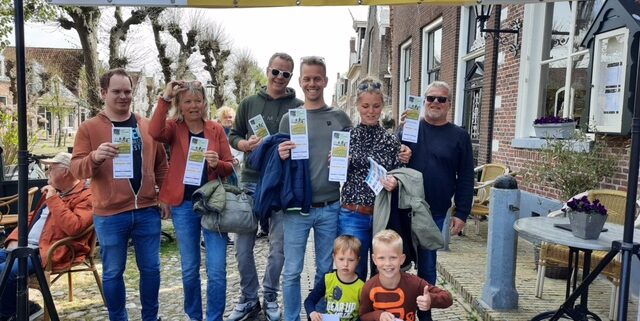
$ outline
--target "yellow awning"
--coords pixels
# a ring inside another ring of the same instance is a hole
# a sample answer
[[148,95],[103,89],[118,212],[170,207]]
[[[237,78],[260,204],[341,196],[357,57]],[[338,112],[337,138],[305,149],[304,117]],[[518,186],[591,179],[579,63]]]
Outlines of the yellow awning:
[[187,0],[187,6],[192,7],[271,7],[294,6],[335,6],[372,5],[389,5],[412,4],[454,5],[453,6],[473,5],[479,3],[474,0],[426,0],[422,1],[398,0],[363,0],[359,1],[349,0],[301,0],[297,1],[293,0],[231,0],[223,1],[201,0]]
[[342,6],[365,5],[381,5],[422,4],[437,5],[460,6],[466,6],[478,4],[516,4],[550,2],[559,0],[421,0],[316,0],[207,0],[49,0],[50,4],[61,5],[88,6],[147,6],[170,7],[190,7],[213,8],[228,8],[239,7],[243,8],[256,7],[273,7],[296,6]]

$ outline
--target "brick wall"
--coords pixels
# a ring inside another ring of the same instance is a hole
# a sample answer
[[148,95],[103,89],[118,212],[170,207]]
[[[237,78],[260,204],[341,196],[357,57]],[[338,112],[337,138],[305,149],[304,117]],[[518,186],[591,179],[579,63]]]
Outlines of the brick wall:
[[[497,77],[492,78],[493,59],[495,52],[493,48],[493,37],[486,38],[484,68],[485,73],[481,111],[479,163],[491,162],[504,163],[513,170],[521,172],[518,178],[520,189],[551,198],[558,198],[559,191],[546,186],[541,186],[530,181],[523,175],[528,167],[539,158],[539,150],[511,148],[511,142],[515,136],[515,132],[521,52],[515,57],[505,45],[498,46],[498,56],[500,60],[497,71]],[[400,46],[408,40],[412,39],[412,81],[410,91],[412,95],[421,95],[420,90],[422,51],[422,29],[439,17],[443,17],[443,33],[442,64],[440,79],[447,82],[455,89],[456,73],[458,58],[460,8],[456,7],[416,5],[390,7],[391,29],[391,68],[394,84],[392,88],[393,114],[396,119],[399,105]],[[601,184],[601,188],[626,190],[630,143],[630,136],[606,138],[606,153],[615,159],[615,173]],[[501,28],[508,29],[516,18],[523,19],[524,5],[503,5],[509,15],[501,23]],[[492,112],[490,107],[496,96],[501,96],[501,104]],[[492,140],[498,141],[498,151],[492,151]],[[486,28],[495,28],[493,19],[487,22]],[[497,81],[495,94],[491,92],[493,81]],[[451,120],[456,111],[452,110],[449,115]],[[493,127],[489,124],[493,114]]]
[[[509,52],[505,46],[500,46],[499,50],[504,52],[504,62],[499,65],[497,75],[496,95],[501,96],[501,107],[495,110],[494,116],[493,139],[499,141],[499,149],[491,154],[491,162],[506,164],[512,170],[519,171],[518,179],[520,189],[551,198],[559,198],[559,190],[533,183],[525,174],[533,162],[539,161],[539,150],[511,148],[511,142],[515,135],[515,128],[517,107],[519,72],[521,53],[515,57]],[[615,170],[613,175],[602,183],[600,188],[614,189],[626,191],[629,157],[630,139],[628,135],[623,137],[607,137],[605,152],[615,160]],[[490,76],[492,51],[490,47],[492,42],[489,38],[486,49],[484,93],[489,93],[490,85],[492,80]],[[509,28],[513,19],[523,18],[524,6],[520,5],[507,5],[509,15],[507,20],[502,22],[502,28]],[[482,126],[481,133],[482,137],[486,137],[489,130],[487,117],[483,117],[486,108],[483,108]],[[481,145],[480,156],[491,146],[491,142],[486,140]],[[483,95],[483,107],[488,105],[494,95]],[[492,20],[486,25],[491,26]]]
[[[456,75],[459,28],[459,7],[423,5],[390,6],[390,16],[392,28],[391,33],[391,65],[393,84],[392,89],[393,115],[396,120],[398,115],[400,65],[400,46],[408,40],[412,39],[411,72],[412,77],[410,91],[412,95],[421,95],[420,90],[422,54],[422,29],[440,17],[444,18],[442,28],[443,32],[442,55],[442,64],[440,72],[440,79],[449,83],[451,87],[455,89],[455,79]],[[453,109],[448,116],[453,117]]]

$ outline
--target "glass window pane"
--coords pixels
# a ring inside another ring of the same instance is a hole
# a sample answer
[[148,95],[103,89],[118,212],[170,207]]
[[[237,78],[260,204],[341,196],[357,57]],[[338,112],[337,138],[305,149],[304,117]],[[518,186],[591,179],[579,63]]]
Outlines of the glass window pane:
[[411,76],[411,70],[410,66],[411,62],[411,49],[412,48],[408,47],[404,49],[404,70],[405,80],[410,80]]
[[433,51],[431,69],[435,69],[440,68],[441,62],[442,40],[442,29],[440,28],[433,32]]
[[583,121],[588,124],[588,111],[586,107],[586,102],[588,87],[591,83],[589,79],[588,71],[590,60],[589,54],[585,54],[573,58],[571,83],[573,99],[572,103],[574,111],[572,117],[578,121],[578,126]]
[[560,57],[566,57],[569,53],[568,42],[569,44],[569,34],[572,18],[570,4],[569,2],[555,2],[548,5],[548,15],[553,18],[546,21],[551,21],[551,25],[549,29],[551,34],[550,37],[545,37],[546,39],[550,39],[550,43],[546,50],[547,50],[543,55],[543,60]]
[[579,50],[580,45],[589,28],[595,20],[596,16],[602,7],[604,0],[595,0],[593,1],[585,1],[579,2],[577,6],[578,10],[577,15],[577,19],[575,25],[574,50],[575,51]]
[[472,52],[483,47],[484,47],[485,41],[480,31],[480,26],[479,22],[477,22],[475,10],[471,7],[469,10],[468,31],[467,52]]
[[427,55],[428,53],[427,66],[427,77],[428,83],[438,79],[441,62],[442,40],[442,28],[437,28],[439,29],[434,30],[428,34],[428,48]]
[[565,99],[564,88],[566,76],[566,60],[562,60],[547,64],[542,65],[541,76],[541,81],[542,95],[541,99],[542,105],[541,111],[539,116],[552,116],[556,115],[561,116],[564,106]]

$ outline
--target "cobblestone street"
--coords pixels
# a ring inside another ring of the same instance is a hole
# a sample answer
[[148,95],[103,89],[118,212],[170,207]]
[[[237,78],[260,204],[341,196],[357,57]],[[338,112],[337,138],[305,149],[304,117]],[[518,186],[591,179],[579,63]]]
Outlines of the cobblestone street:
[[[109,319],[91,272],[74,274],[74,301],[69,303],[66,277],[61,278],[52,287],[52,294],[61,320],[103,321]],[[164,321],[186,321],[182,304],[183,294],[179,256],[175,240],[172,242],[163,242],[161,253],[162,270],[160,296],[160,315]],[[125,281],[127,285],[127,307],[130,320],[140,320],[140,309],[137,272],[134,256],[130,253],[125,274]],[[227,250],[227,302],[225,315],[229,314],[235,305],[239,288],[239,280],[233,247],[229,246]],[[454,292],[454,304],[451,308],[444,310],[434,310],[433,320],[478,320],[467,305],[462,302],[459,295]],[[311,248],[308,247],[306,265],[301,279],[303,298],[307,294],[313,279],[314,263]],[[256,241],[255,256],[259,275],[261,281],[268,252],[268,242],[266,238],[261,238]],[[29,291],[31,298],[42,304],[41,296],[38,291],[33,289]],[[206,279],[202,279],[203,298],[205,298]],[[164,222],[164,229],[172,229],[171,224]],[[445,282],[444,287],[451,291],[449,284]],[[205,277],[204,266],[201,270],[201,275]],[[265,320],[261,313],[259,320]],[[173,235],[173,230],[168,232]],[[281,305],[282,296],[279,300]],[[304,314],[303,320],[307,319]]]
[[[493,311],[481,302],[480,295],[484,284],[486,263],[486,222],[482,222],[480,235],[472,231],[461,237],[454,237],[450,245],[451,251],[440,252],[438,260],[439,279],[438,286],[443,287],[451,292],[454,298],[453,306],[445,310],[433,310],[433,321],[524,321],[541,312],[558,308],[564,299],[565,280],[546,279],[543,298],[535,298],[534,293],[536,272],[535,270],[533,246],[521,238],[518,243],[518,250],[516,280],[516,288],[519,294],[518,310]],[[74,302],[68,302],[66,277],[60,279],[52,288],[53,297],[61,320],[108,321],[107,313],[91,273],[78,273],[74,278]],[[176,242],[163,242],[161,253],[162,269],[160,296],[160,315],[164,321],[186,321],[182,306],[183,293],[181,280],[180,263]],[[134,257],[130,253],[125,278],[127,288],[129,320],[140,320],[140,307],[137,286],[138,280]],[[599,279],[590,287],[589,308],[605,320],[609,309],[609,299],[612,288],[610,282]],[[229,314],[234,307],[239,290],[239,280],[233,247],[229,246],[227,250],[227,302],[225,315]],[[301,283],[303,298],[312,286],[313,274],[315,267],[312,249],[313,242],[308,243],[305,268],[301,277]],[[266,238],[261,238],[256,241],[255,256],[261,281],[268,252],[268,242]],[[632,299],[629,303],[629,317],[635,318],[638,306],[637,299]],[[40,292],[30,289],[31,296],[41,303]],[[165,221],[164,225],[169,234],[173,234],[171,224]],[[203,298],[206,279],[202,280]],[[261,313],[258,320],[265,321]],[[201,276],[205,275],[203,266]],[[307,319],[304,314],[302,320]]]

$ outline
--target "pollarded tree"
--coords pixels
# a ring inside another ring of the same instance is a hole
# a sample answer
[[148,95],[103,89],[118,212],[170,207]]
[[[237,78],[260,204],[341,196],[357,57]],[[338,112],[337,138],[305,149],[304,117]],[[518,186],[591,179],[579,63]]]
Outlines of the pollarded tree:
[[57,19],[62,28],[69,30],[74,29],[78,34],[82,46],[85,66],[86,80],[87,100],[89,104],[89,108],[92,116],[97,114],[101,110],[102,102],[99,92],[99,81],[98,38],[98,31],[101,14],[101,10],[97,7],[84,7],[66,6],[62,8],[69,17],[61,16]]
[[131,10],[131,14],[126,20],[123,16],[121,7],[115,7],[114,14],[115,21],[109,31],[109,69],[120,68],[126,68],[130,63],[129,58],[124,53],[122,49],[122,44],[126,42],[129,31],[132,26],[142,24],[146,19],[148,12],[145,8],[138,8]]
[[197,50],[197,42],[198,30],[197,26],[201,20],[201,14],[197,11],[187,11],[191,14],[187,19],[183,19],[183,11],[179,9],[155,8],[149,8],[149,18],[151,22],[156,47],[158,51],[158,59],[165,82],[169,82],[173,79],[184,79],[190,72],[190,59]]
[[255,93],[261,87],[266,84],[267,80],[263,70],[259,67],[257,62],[248,50],[243,50],[236,54],[233,60],[232,78],[234,86],[233,93],[238,104],[242,99]]
[[[97,114],[102,109],[102,102],[99,92],[100,87],[99,84],[100,66],[98,56],[98,46],[99,30],[102,13],[102,9],[98,7],[88,7],[64,6],[63,9],[67,16],[58,16],[58,21],[62,28],[69,30],[74,29],[78,34],[83,52],[85,64],[87,100],[89,104],[89,108],[92,116]],[[121,13],[121,9],[117,7],[115,10],[115,15],[116,23],[111,29],[109,48],[110,55],[109,60],[110,67],[121,67],[126,66],[127,59],[122,57],[120,49],[121,42],[125,41],[131,25],[142,23],[147,14],[146,9],[137,9],[133,10],[129,18],[124,19]]]
[[205,65],[204,68],[208,73],[211,79],[211,83],[214,89],[213,104],[217,107],[223,106],[225,102],[225,86],[229,77],[227,75],[225,71],[227,62],[231,53],[229,42],[221,26],[213,22],[200,24],[200,32],[198,38],[198,42],[199,52],[202,56],[202,61]]

